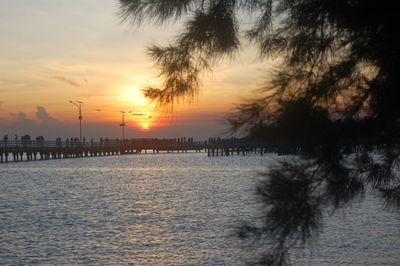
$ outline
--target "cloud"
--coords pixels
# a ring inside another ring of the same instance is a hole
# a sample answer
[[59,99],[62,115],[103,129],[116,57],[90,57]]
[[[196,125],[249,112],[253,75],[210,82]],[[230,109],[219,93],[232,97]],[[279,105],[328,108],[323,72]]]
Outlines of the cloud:
[[28,119],[26,113],[22,112],[20,112],[15,116],[20,120],[27,120]]
[[96,92],[92,93],[84,94],[82,96],[86,97],[84,98],[100,97],[105,97],[110,96],[110,93],[108,92]]
[[27,114],[23,112],[13,113],[12,112],[8,113],[10,116],[16,118],[19,122],[22,121],[29,121]]
[[57,119],[54,118],[49,115],[45,108],[46,107],[38,106],[37,107],[37,111],[35,113],[38,119],[45,123],[52,123],[57,122]]
[[63,76],[50,76],[48,77],[62,82],[75,87],[80,87],[80,84],[77,82],[73,80]]

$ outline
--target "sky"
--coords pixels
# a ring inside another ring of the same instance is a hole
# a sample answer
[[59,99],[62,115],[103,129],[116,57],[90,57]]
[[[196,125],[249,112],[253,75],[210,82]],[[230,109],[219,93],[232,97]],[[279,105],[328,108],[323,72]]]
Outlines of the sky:
[[121,137],[121,111],[131,111],[134,115],[125,115],[126,128],[125,137],[193,137],[197,139],[220,136],[227,132],[228,127],[225,119],[237,103],[247,97],[251,97],[251,93],[265,81],[265,64],[257,60],[256,53],[252,47],[243,47],[240,53],[232,60],[226,60],[219,63],[211,74],[206,75],[199,95],[193,103],[174,106],[174,112],[170,113],[157,108],[156,104],[143,97],[142,90],[145,84],[158,84],[153,63],[146,53],[146,47],[154,43],[162,45],[169,43],[182,27],[179,23],[159,27],[143,25],[139,27],[126,23],[122,23],[118,15],[119,4],[117,0],[0,0],[0,137],[6,134],[13,137],[28,134],[32,136],[43,136],[47,139],[74,137],[79,136],[78,108],[68,101],[82,101],[82,135],[88,138],[108,137],[113,138]]

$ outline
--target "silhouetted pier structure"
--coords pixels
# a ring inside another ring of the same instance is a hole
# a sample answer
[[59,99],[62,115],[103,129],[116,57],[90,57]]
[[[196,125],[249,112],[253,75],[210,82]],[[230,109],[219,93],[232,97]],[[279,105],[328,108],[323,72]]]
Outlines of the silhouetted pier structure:
[[143,153],[151,152],[155,153],[166,152],[168,153],[193,151],[200,152],[205,148],[204,142],[194,142],[191,138],[190,140],[176,139],[148,139],[110,140],[106,138],[98,142],[90,141],[81,141],[71,140],[63,141],[59,140],[55,141],[33,140],[0,140],[0,163],[12,161],[16,162],[26,160],[28,161],[37,160],[60,159],[65,158],[90,157],[129,154]]
[[265,153],[276,152],[276,149],[272,145],[254,140],[243,138],[242,139],[234,138],[220,139],[222,138],[210,138],[206,144],[206,150],[208,156],[225,156],[240,155],[255,154],[264,155]]
[[261,155],[271,152],[276,152],[276,149],[270,145],[247,139],[241,139],[231,138],[227,139],[215,138],[211,138],[207,141],[195,141],[191,138],[161,139],[151,138],[122,140],[106,138],[96,142],[92,140],[88,141],[70,140],[62,141],[59,139],[55,141],[35,140],[0,140],[0,163],[26,161],[72,158],[103,156],[145,153],[161,153],[172,153],[176,152],[180,153],[189,151],[196,152],[206,152],[208,156],[223,156],[238,155],[257,154]]

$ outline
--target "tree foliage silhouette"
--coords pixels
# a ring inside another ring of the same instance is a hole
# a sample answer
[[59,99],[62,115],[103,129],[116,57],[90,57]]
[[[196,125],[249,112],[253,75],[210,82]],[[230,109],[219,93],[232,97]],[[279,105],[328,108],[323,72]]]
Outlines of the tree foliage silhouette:
[[[163,82],[160,87],[147,87],[144,94],[162,105],[170,105],[180,101],[190,101],[195,97],[201,85],[201,74],[211,69],[218,60],[235,55],[241,45],[256,45],[261,59],[277,59],[280,63],[271,80],[260,92],[258,98],[240,104],[230,120],[233,129],[248,132],[249,136],[271,142],[279,148],[296,154],[297,160],[291,163],[283,161],[265,173],[265,180],[259,184],[258,194],[267,207],[265,222],[262,227],[244,226],[243,236],[253,232],[268,239],[273,249],[259,262],[278,265],[289,263],[288,252],[293,245],[305,243],[321,228],[323,215],[364,194],[367,186],[378,190],[389,206],[396,208],[400,207],[400,180],[397,174],[400,151],[399,121],[400,117],[399,90],[399,47],[396,34],[397,10],[392,1],[352,0],[325,1],[321,0],[120,0],[120,14],[123,20],[130,20],[138,24],[148,21],[160,24],[170,21],[185,20],[185,30],[167,47],[152,46],[147,50],[155,62]],[[249,17],[250,27],[240,28],[239,17]],[[239,38],[244,31],[245,38]]]

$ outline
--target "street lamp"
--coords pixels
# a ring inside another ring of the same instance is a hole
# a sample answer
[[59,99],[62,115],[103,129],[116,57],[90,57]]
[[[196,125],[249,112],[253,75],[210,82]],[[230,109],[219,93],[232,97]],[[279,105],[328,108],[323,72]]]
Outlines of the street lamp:
[[125,123],[125,114],[128,114],[132,112],[130,111],[126,112],[124,111],[120,111],[120,112],[122,115],[122,123],[120,125],[122,128],[122,140],[126,139],[125,138],[124,129],[126,124]]
[[79,116],[78,118],[80,122],[80,137],[79,139],[81,142],[82,138],[82,106],[83,102],[79,101],[74,101],[70,100],[69,102],[77,107],[79,112]]
[[125,140],[125,136],[124,129],[126,124],[125,123],[125,114],[131,114],[135,116],[141,116],[145,114],[141,113],[132,113],[132,111],[124,112],[126,111],[120,111],[120,112],[122,115],[122,123],[120,125],[122,128],[122,140]]

